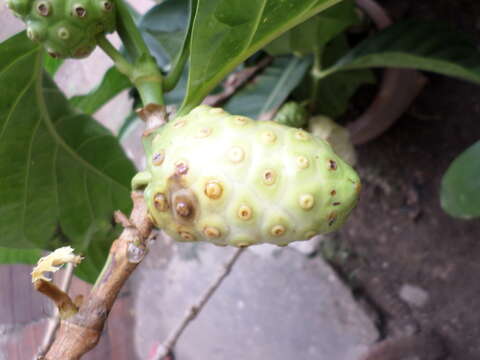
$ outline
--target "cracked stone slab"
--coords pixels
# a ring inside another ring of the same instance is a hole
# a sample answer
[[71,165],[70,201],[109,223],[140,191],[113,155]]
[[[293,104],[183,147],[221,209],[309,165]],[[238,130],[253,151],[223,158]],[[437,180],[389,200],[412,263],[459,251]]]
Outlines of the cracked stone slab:
[[[276,248],[244,252],[220,288],[194,322],[188,327],[176,347],[176,355],[183,360],[207,359],[212,360],[276,359],[329,360],[357,360],[360,354],[378,339],[379,334],[372,320],[353,298],[350,291],[342,282],[326,262],[318,257],[310,259],[292,248]],[[209,244],[176,244],[160,238],[135,275],[134,287],[136,324],[135,345],[139,356],[144,359],[152,348],[162,342],[181,320],[186,311],[199,297],[216,276],[221,266],[231,255],[233,248],[219,248]]]

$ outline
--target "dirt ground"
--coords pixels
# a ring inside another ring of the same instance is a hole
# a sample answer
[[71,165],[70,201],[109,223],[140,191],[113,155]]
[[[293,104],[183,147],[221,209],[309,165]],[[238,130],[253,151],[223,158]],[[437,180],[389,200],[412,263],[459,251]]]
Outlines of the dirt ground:
[[[360,299],[366,299],[380,314],[378,322],[385,338],[429,330],[440,336],[450,354],[444,359],[455,360],[480,360],[480,220],[464,221],[453,219],[442,211],[439,200],[439,193],[441,178],[451,161],[461,152],[480,138],[480,86],[428,73],[429,83],[408,112],[386,133],[377,140],[359,147],[359,166],[364,185],[361,201],[349,223],[337,238],[344,253],[348,254],[347,260],[337,255],[333,260],[335,266],[352,285]],[[480,2],[473,0],[458,1],[448,0],[387,0],[382,2],[395,18],[412,17],[447,21],[455,27],[470,32],[480,44]],[[402,359],[398,356],[391,359]]]

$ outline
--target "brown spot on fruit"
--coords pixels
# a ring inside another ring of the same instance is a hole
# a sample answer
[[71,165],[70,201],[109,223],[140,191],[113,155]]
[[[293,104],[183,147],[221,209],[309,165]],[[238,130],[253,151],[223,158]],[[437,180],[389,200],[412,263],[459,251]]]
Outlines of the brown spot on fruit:
[[219,181],[215,180],[211,180],[206,183],[205,187],[204,192],[207,197],[211,199],[218,199],[222,196],[223,190],[223,189]]
[[61,56],[57,53],[51,50],[47,50],[48,55],[53,58],[55,58],[55,59],[60,57]]
[[328,216],[328,225],[331,226],[335,223],[337,218],[337,214],[334,212],[332,213]]
[[331,196],[335,196],[337,194],[336,190],[332,190],[330,193]]
[[361,191],[362,186],[360,182],[358,182],[355,187],[355,190],[358,195]]
[[165,154],[163,150],[153,154],[152,158],[152,162],[154,166],[159,166],[163,163],[165,158]]
[[333,160],[329,160],[329,169],[332,170],[337,170],[337,163]]
[[203,231],[205,235],[206,236],[210,238],[217,238],[221,236],[221,234],[220,230],[215,227],[205,227]]
[[44,1],[38,3],[36,8],[39,15],[44,16],[46,16],[45,17],[50,15],[50,7],[48,3]]
[[87,10],[81,5],[77,5],[79,4],[75,5],[74,6],[74,15],[75,15],[80,18],[85,18],[87,15]]
[[264,171],[263,176],[263,182],[267,185],[271,185],[275,183],[277,177],[275,171],[271,169],[268,169]]
[[175,210],[178,215],[182,217],[187,218],[190,216],[192,211],[191,210],[190,206],[187,202],[181,201],[179,201],[175,203]]
[[253,212],[251,208],[249,206],[245,205],[241,205],[238,210],[237,213],[237,215],[240,219],[245,221],[250,219],[252,216]]
[[271,235],[276,236],[281,236],[285,234],[286,230],[285,226],[279,224],[274,226],[273,226],[270,231]]
[[331,205],[336,206],[338,206],[342,203],[338,202],[335,202]]
[[167,211],[169,207],[168,205],[168,201],[166,196],[162,193],[157,193],[154,197],[154,205],[157,210],[161,212]]
[[113,8],[113,3],[110,1],[104,1],[103,4],[103,9],[106,11],[111,11]]
[[169,205],[172,210],[172,214],[177,223],[183,225],[189,225],[194,221],[197,211],[198,201],[194,192],[190,188],[186,187],[182,176],[176,175],[172,175],[168,180],[167,190],[166,193],[169,200]]
[[77,58],[83,58],[89,55],[92,50],[91,48],[87,46],[88,47],[81,47],[76,50],[74,54],[74,57]]
[[189,169],[187,162],[184,160],[180,160],[175,163],[175,173],[178,175],[186,175]]
[[196,239],[195,235],[187,231],[180,231],[179,233],[182,238],[186,241],[195,241]]

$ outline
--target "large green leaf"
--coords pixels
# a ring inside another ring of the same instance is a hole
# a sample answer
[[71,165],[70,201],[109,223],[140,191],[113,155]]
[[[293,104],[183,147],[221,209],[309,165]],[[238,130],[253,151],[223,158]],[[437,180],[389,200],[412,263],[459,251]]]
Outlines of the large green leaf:
[[327,44],[332,39],[343,31],[348,27],[358,22],[358,17],[355,10],[355,4],[353,0],[344,0],[297,26],[284,34],[267,45],[268,46],[264,49],[272,55],[280,55],[292,53],[305,55],[313,53]]
[[107,253],[105,250],[115,231],[111,222],[112,214],[115,208],[127,212],[131,206],[129,195],[129,183],[135,169],[111,133],[87,115],[79,113],[72,107],[48,76],[42,76],[42,64],[43,52],[39,46],[32,45],[23,32],[0,44],[0,85],[2,92],[0,99],[0,234],[0,247],[51,249],[68,243],[87,256],[83,276],[93,281]]
[[293,90],[300,82],[305,75],[311,63],[311,57],[305,57],[287,56],[276,58],[264,71],[260,76],[256,77],[255,81],[248,84],[226,103],[225,109],[231,113],[240,114],[253,118],[258,118],[263,114],[268,113],[279,107]]
[[17,249],[4,247],[0,247],[0,264],[27,264],[32,265],[37,263],[38,259],[43,256],[43,252],[38,249]]
[[186,96],[179,114],[188,112],[200,103],[203,99],[223,78],[237,66],[255,52],[280,35],[319,12],[341,1],[339,0],[199,0],[192,31],[190,58],[190,73]]
[[75,96],[69,101],[74,105],[85,113],[90,115],[94,113],[109,101],[112,99],[122,91],[131,87],[131,83],[127,76],[119,72],[117,68],[114,66],[106,71],[100,84],[94,89],[87,94]]
[[339,71],[373,67],[394,67],[420,69],[455,77],[474,82],[480,82],[480,53],[473,42],[460,33],[443,24],[411,21],[407,21],[392,26],[367,39],[342,58],[331,67],[324,70],[321,75],[325,76]]
[[443,178],[441,192],[441,203],[444,210],[453,216],[466,219],[470,219],[476,217],[480,217],[480,141],[478,141],[459,156],[452,163]]

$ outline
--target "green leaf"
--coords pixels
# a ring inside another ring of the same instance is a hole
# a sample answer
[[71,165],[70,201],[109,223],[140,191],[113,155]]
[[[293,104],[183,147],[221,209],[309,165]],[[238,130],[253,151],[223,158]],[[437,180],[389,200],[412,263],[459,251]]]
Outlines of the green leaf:
[[419,69],[438,73],[474,82],[480,83],[480,53],[472,42],[462,34],[443,24],[411,21],[406,21],[392,26],[367,39],[338,61],[331,67],[321,73],[321,77],[340,71],[373,67],[395,67]]
[[47,54],[45,54],[44,57],[44,67],[47,72],[53,77],[64,62],[64,59],[56,58],[54,58]]
[[166,0],[150,9],[142,18],[140,22],[140,28],[145,35],[145,38],[150,49],[156,58],[159,65],[165,69],[171,64],[179,52],[181,52],[184,45],[189,19],[189,0]]
[[179,114],[185,114],[200,103],[207,94],[232,70],[251,55],[278,36],[319,12],[341,1],[340,0],[199,0],[192,31],[190,58],[190,72],[186,96]]
[[38,249],[16,249],[4,247],[0,247],[0,264],[26,264],[33,265],[37,263],[37,262],[43,255],[42,251]]
[[[375,83],[375,78],[373,73],[369,68],[335,73],[328,77],[318,80],[316,95],[314,101],[316,101],[315,112],[334,118],[340,116],[347,110],[351,97],[355,94],[359,87],[365,84],[371,84]],[[333,64],[343,55],[349,51],[349,47],[345,35],[340,35],[329,44],[325,49],[322,61],[326,66]]]
[[265,50],[272,55],[282,55],[292,53],[304,55],[313,53],[319,48],[323,47],[331,40],[350,26],[358,22],[358,17],[355,10],[355,4],[353,0],[345,0],[335,5],[306,21],[302,23],[268,44]]
[[[115,230],[111,220],[113,211],[118,209],[127,213],[131,207],[129,183],[135,169],[111,133],[87,115],[78,113],[69,103],[50,78],[42,74],[42,64],[43,52],[39,46],[32,44],[23,32],[0,44],[0,86],[3,90],[0,100],[0,234],[0,247],[50,249],[68,244],[87,256],[85,266],[97,269],[83,274],[89,282],[94,280],[107,252],[96,253],[98,248],[106,249],[112,238]],[[105,234],[112,234],[109,239]]]
[[84,113],[92,115],[104,105],[121,92],[131,87],[131,83],[127,76],[119,72],[115,66],[109,68],[103,77],[101,82],[95,89],[91,90],[88,94],[76,96],[70,99],[70,102]]
[[446,172],[442,180],[441,193],[441,205],[446,212],[453,216],[466,219],[480,217],[480,141],[478,141],[455,159]]
[[273,111],[279,107],[293,90],[300,82],[305,75],[311,63],[311,57],[306,57],[287,56],[275,58],[271,65],[266,68],[261,75],[235,94],[225,105],[225,109],[231,113],[240,114],[253,118],[258,118],[263,114]]

